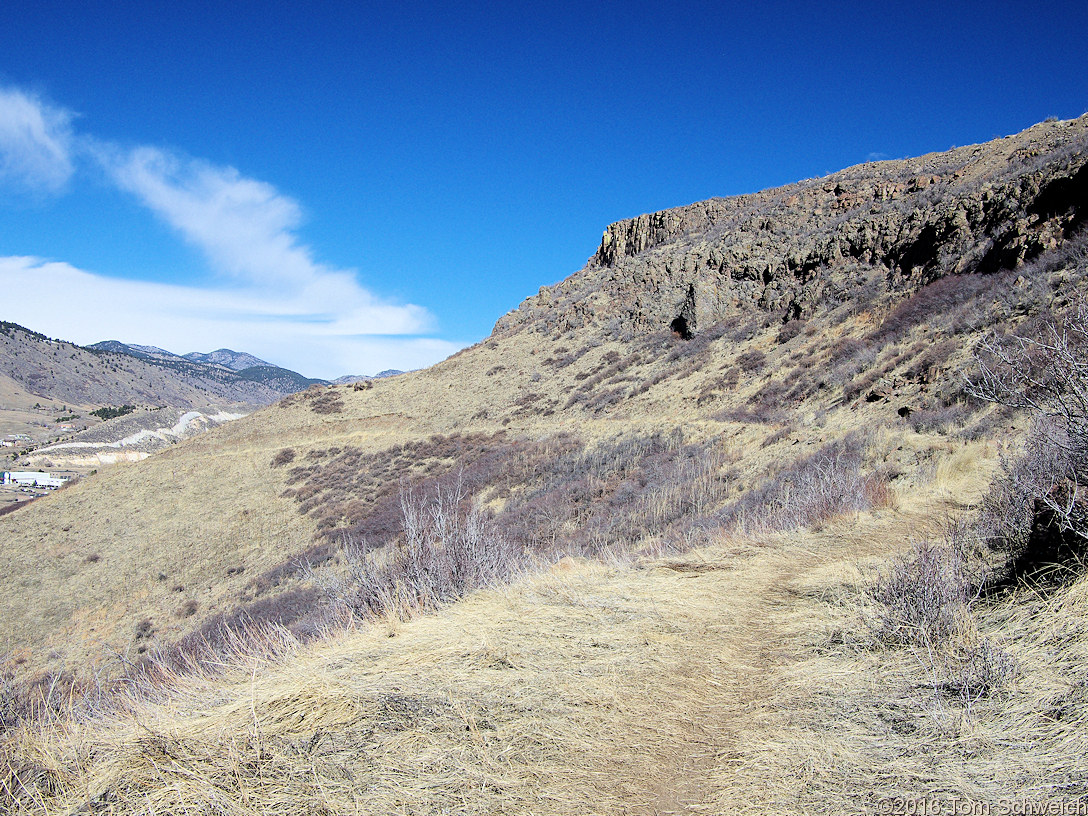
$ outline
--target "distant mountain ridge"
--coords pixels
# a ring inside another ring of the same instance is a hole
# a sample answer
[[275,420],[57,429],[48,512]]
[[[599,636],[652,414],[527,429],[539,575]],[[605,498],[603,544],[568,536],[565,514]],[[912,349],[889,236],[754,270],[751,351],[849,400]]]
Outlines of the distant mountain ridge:
[[127,354],[143,359],[151,359],[181,361],[185,360],[196,363],[219,366],[235,371],[239,371],[256,367],[279,367],[248,353],[222,348],[208,353],[192,352],[180,355],[155,346],[124,343],[116,340],[106,340],[86,347],[92,350]]
[[[325,382],[267,364],[246,367],[241,372],[222,364],[193,360],[153,346],[135,346],[112,340],[85,347],[50,338],[14,323],[0,321],[0,378],[7,378],[28,393],[77,405],[119,405],[124,403],[186,407],[232,404],[268,405],[287,395]],[[239,365],[253,361],[264,363],[254,356],[223,349],[211,354]]]
[[240,379],[264,385],[284,395],[303,390],[313,385],[326,385],[328,381],[307,377],[297,372],[274,365],[251,354],[222,348],[209,353],[191,352],[181,355],[153,346],[127,344],[113,339],[88,346],[90,350],[127,354],[138,358],[163,364],[184,367],[188,365],[208,366],[235,372]]
[[185,361],[221,367],[237,372],[245,379],[271,384],[285,393],[293,393],[313,385],[344,384],[399,375],[406,372],[396,369],[387,369],[372,375],[345,375],[330,381],[317,378],[308,378],[296,372],[281,367],[248,353],[222,348],[208,353],[192,352],[180,355],[155,346],[128,344],[116,340],[100,341],[86,348],[94,350],[128,354],[142,359],[166,361]]
[[182,355],[185,358],[197,362],[221,365],[236,371],[242,371],[246,369],[258,367],[268,367],[281,368],[245,352],[238,352],[230,349],[222,348],[209,353],[192,352]]

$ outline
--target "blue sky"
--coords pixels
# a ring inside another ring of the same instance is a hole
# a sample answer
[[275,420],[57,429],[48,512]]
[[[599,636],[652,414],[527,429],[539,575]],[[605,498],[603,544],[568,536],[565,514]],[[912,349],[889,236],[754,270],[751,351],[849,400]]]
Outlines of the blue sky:
[[10,0],[0,7],[0,317],[78,343],[114,338],[183,352],[229,346],[318,377],[422,366],[486,336],[495,320],[527,296],[581,268],[611,221],[720,195],[743,193],[820,175],[875,158],[914,155],[1013,133],[1050,116],[1072,118],[1088,111],[1088,4],[1081,3],[592,3],[495,6],[475,3],[86,3]]

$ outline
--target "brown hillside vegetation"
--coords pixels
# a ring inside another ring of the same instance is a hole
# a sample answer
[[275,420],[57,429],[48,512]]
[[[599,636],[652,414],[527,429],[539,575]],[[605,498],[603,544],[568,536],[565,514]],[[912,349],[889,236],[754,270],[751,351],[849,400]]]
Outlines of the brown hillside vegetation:
[[427,370],[364,384],[311,389],[134,464],[117,466],[0,519],[0,647],[6,650],[0,797],[13,812],[216,813],[510,812],[514,813],[871,812],[896,795],[940,800],[1065,802],[1088,795],[1085,755],[1083,520],[1083,312],[1075,309],[1087,266],[1088,118],[1042,124],[1010,138],[915,159],[866,165],[788,187],[644,216],[611,226],[587,267],[501,319],[489,339]]

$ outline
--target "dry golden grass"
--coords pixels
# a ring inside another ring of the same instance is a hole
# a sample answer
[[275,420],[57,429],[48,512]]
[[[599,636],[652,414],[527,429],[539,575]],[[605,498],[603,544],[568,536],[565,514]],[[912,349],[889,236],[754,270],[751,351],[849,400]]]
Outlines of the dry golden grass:
[[781,632],[799,658],[778,673],[761,728],[774,728],[775,738],[754,744],[741,763],[720,775],[719,804],[742,802],[753,777],[774,779],[770,799],[731,812],[761,811],[769,806],[781,812],[888,812],[896,801],[900,809],[920,803],[949,812],[1032,812],[1013,808],[1076,806],[1088,789],[1088,696],[1084,692],[1084,667],[1088,652],[1085,626],[1087,583],[1083,580],[1044,603],[1033,604],[1020,597],[978,612],[978,635],[992,638],[1016,660],[1017,674],[1002,690],[965,702],[939,687],[926,654],[878,647],[857,615],[856,595],[823,622],[823,632],[797,614],[785,621]]
[[[978,704],[969,714],[935,706],[909,657],[874,646],[858,609],[870,564],[903,547],[938,508],[968,505],[977,494],[991,460],[977,458],[985,467],[963,475],[953,496],[931,490],[928,505],[839,519],[818,532],[726,540],[689,554],[614,565],[569,559],[505,588],[481,591],[435,615],[372,624],[271,658],[238,657],[221,676],[181,677],[173,690],[136,699],[114,714],[25,727],[14,736],[5,781],[12,813],[219,813],[518,813],[843,812],[873,809],[865,793],[955,792],[983,799],[1035,790],[1070,769],[1046,768],[1045,757],[1080,744],[1081,719],[1065,724],[1066,736],[1040,731],[1040,715],[1017,727],[1044,687],[1049,700],[1071,694],[1068,678],[1036,681],[1077,667],[1085,643],[1058,659],[1046,657],[1046,645],[1085,632],[1075,628],[1088,594],[1078,588],[1051,610],[1041,639],[1026,624],[1042,618],[1010,606],[988,612],[980,627],[1022,631],[1024,680],[1006,696]],[[1020,788],[1003,777],[1001,728],[1024,737]]]

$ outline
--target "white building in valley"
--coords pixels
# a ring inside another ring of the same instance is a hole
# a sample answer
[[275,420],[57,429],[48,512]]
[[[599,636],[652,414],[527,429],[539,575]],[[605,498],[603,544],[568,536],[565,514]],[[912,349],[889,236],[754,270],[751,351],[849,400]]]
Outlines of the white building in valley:
[[60,488],[67,480],[43,472],[25,471],[4,471],[0,476],[0,484],[7,486],[50,488]]

